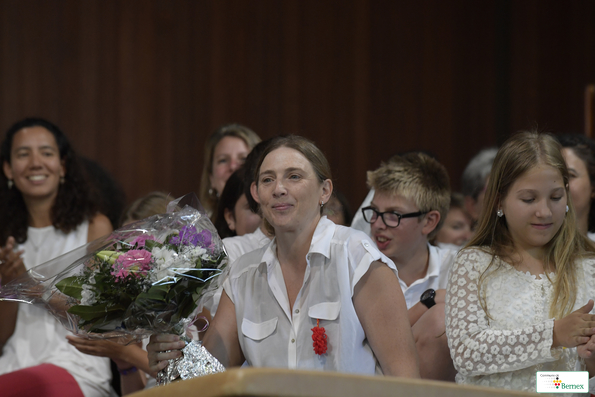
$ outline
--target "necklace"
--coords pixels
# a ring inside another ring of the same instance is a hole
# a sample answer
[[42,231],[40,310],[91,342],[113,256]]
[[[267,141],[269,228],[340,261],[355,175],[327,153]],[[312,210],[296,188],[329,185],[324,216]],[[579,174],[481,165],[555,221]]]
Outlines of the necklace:
[[31,237],[28,237],[27,241],[29,242],[33,249],[36,254],[39,250],[40,246],[40,244],[36,244]]
[[37,233],[33,233],[29,232],[27,238],[27,242],[29,242],[35,253],[38,253],[40,248],[43,243],[44,238],[44,234]]

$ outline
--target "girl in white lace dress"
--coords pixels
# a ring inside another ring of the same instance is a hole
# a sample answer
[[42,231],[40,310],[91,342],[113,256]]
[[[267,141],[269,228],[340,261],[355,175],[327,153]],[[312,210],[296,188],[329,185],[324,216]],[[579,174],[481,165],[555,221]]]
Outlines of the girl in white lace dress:
[[595,292],[595,269],[594,248],[583,235],[577,232],[574,210],[568,195],[568,172],[557,141],[550,134],[522,133],[511,137],[501,148],[494,162],[486,194],[485,205],[476,234],[469,244],[459,255],[450,273],[446,302],[446,328],[450,351],[457,371],[456,382],[528,391],[536,391],[536,371],[561,371],[588,370],[591,377],[595,372],[595,359],[579,358],[592,356],[585,345],[595,333],[595,316],[591,314]]

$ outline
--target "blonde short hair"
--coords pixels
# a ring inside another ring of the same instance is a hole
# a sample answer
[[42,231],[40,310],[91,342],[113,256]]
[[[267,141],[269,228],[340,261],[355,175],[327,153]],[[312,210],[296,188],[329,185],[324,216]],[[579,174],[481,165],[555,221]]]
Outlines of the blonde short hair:
[[449,177],[445,167],[432,157],[422,152],[412,152],[401,155],[393,156],[388,162],[382,163],[378,169],[367,172],[367,180],[368,186],[378,192],[394,195],[400,195],[412,201],[422,213],[437,210],[440,214],[440,220],[436,227],[428,236],[429,241],[433,238],[440,228],[449,210],[450,198],[450,186]]

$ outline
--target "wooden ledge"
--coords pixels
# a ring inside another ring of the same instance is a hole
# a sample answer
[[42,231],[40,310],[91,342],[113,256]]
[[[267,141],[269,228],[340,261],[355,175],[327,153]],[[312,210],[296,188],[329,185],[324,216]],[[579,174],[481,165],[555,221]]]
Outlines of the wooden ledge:
[[390,377],[353,375],[341,373],[264,368],[236,368],[222,373],[176,382],[167,386],[157,387],[132,394],[133,397],[177,396],[184,397],[255,396],[272,397],[390,397],[492,397],[515,396],[535,396],[535,394],[475,386],[459,385],[450,382],[446,382]]

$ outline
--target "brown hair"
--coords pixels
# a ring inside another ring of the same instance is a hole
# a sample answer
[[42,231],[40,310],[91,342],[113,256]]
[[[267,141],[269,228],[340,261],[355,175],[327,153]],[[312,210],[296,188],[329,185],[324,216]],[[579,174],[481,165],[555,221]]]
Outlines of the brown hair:
[[377,191],[391,195],[399,194],[414,202],[420,212],[428,212],[436,209],[440,214],[440,219],[434,230],[428,234],[428,240],[432,239],[441,227],[449,210],[450,196],[450,188],[449,177],[445,167],[432,157],[422,152],[410,152],[402,155],[393,156],[388,162],[382,163],[378,169],[367,172],[367,182],[369,187]]
[[[476,246],[493,256],[491,262],[479,279],[478,291],[481,306],[487,312],[485,293],[480,293],[481,287],[491,272],[487,272],[496,263],[495,258],[499,257],[511,261],[510,252],[514,245],[504,217],[498,217],[497,212],[500,203],[507,195],[511,186],[517,179],[536,166],[542,164],[556,168],[562,176],[567,198],[569,177],[564,159],[561,153],[561,146],[554,137],[548,134],[532,131],[518,133],[507,140],[498,152],[493,164],[484,201],[484,207],[479,220],[477,231],[466,247]],[[577,231],[574,211],[571,200],[567,200],[569,211],[560,229],[546,246],[544,265],[546,277],[550,271],[555,270],[557,275],[554,285],[554,295],[549,314],[558,319],[572,311],[576,300],[576,260],[582,255],[595,252],[595,248]]]
[[226,136],[241,138],[246,144],[250,151],[255,145],[261,141],[260,137],[253,131],[247,127],[239,124],[228,124],[219,128],[210,135],[204,147],[204,153],[203,168],[201,177],[199,197],[201,203],[207,212],[211,215],[216,214],[217,200],[216,194],[209,194],[210,187],[210,176],[213,170],[213,158],[215,149],[217,145]]

